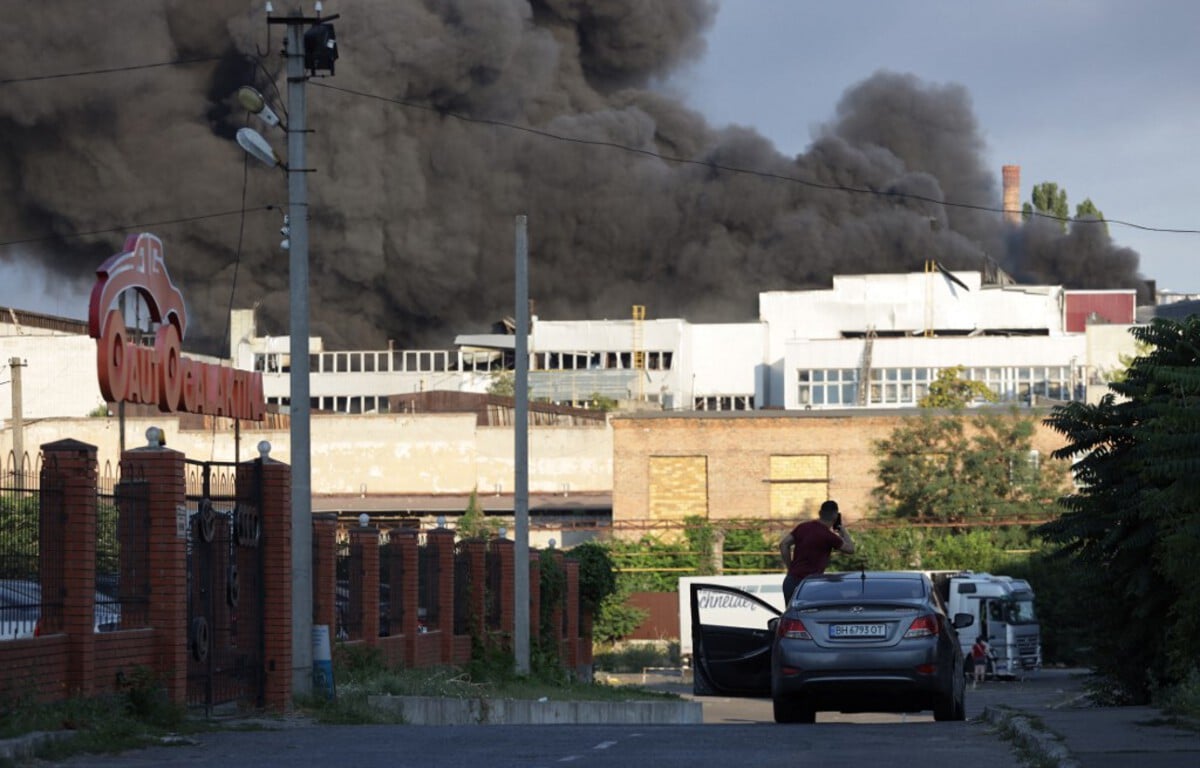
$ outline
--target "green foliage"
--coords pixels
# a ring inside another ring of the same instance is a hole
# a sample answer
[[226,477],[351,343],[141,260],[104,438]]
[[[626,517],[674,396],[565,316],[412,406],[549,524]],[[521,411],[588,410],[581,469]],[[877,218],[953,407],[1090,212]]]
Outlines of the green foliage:
[[723,569],[726,574],[767,572],[782,568],[778,551],[778,536],[769,537],[761,528],[731,527],[725,531]]
[[491,395],[505,397],[515,397],[515,373],[512,371],[501,371],[494,374],[487,391]]
[[1056,408],[1046,423],[1066,437],[1067,444],[1054,455],[1072,461],[1078,490],[1062,499],[1063,514],[1041,531],[1087,578],[1088,600],[1098,608],[1089,640],[1099,672],[1114,677],[1139,700],[1146,700],[1153,689],[1174,687],[1187,678],[1200,652],[1200,573],[1194,567],[1196,545],[1200,538],[1200,517],[1194,513],[1200,496],[1200,419],[1196,405],[1200,392],[1200,316],[1180,321],[1157,319],[1130,332],[1151,350],[1131,363],[1123,380],[1109,384],[1113,392],[1095,404],[1072,403]]
[[1055,182],[1043,182],[1034,186],[1031,196],[1032,204],[1026,202],[1023,206],[1023,217],[1028,220],[1035,213],[1058,218],[1065,232],[1066,222],[1069,217],[1069,208],[1065,189],[1060,190]]
[[716,537],[716,531],[705,517],[697,516],[690,516],[685,519],[685,536],[690,550],[697,554],[696,575],[711,575],[716,573],[716,564],[714,560],[714,545]]
[[467,508],[457,522],[457,532],[460,539],[490,539],[496,535],[497,527],[493,522],[488,520],[478,502],[477,489],[472,489]]
[[553,556],[550,552],[542,552],[538,559],[539,567],[539,629],[537,646],[531,650],[531,665],[537,674],[552,677],[562,669],[558,653],[561,628],[555,621],[555,610],[559,611],[560,618],[567,588],[566,574],[557,556]]
[[110,415],[107,404],[100,404],[86,414],[90,418],[96,418],[107,417]]
[[593,409],[599,410],[603,412],[610,412],[617,409],[618,401],[610,397],[608,397],[597,392],[593,392],[587,399]]
[[593,622],[593,640],[594,644],[610,645],[629,636],[647,616],[647,612],[631,605],[628,601],[629,593],[625,590],[621,590],[608,596],[602,600]]
[[1039,459],[1035,466],[1032,451],[1033,419],[1014,410],[1008,412],[980,411],[968,421],[972,429],[969,435],[962,414],[955,412],[940,416],[926,410],[898,425],[888,437],[874,442],[879,461],[874,499],[879,517],[900,518],[916,521],[954,523],[1043,517],[1065,482],[1063,465]]
[[[1108,232],[1108,226],[1103,214],[1096,206],[1090,198],[1086,198],[1084,201],[1076,206],[1075,219],[1084,221],[1089,220],[1100,221],[1106,235]],[[1095,226],[1090,224],[1087,226]]]
[[665,645],[653,643],[630,643],[618,649],[600,652],[594,655],[594,664],[597,670],[618,673],[640,673],[648,667],[657,667],[678,666],[681,661],[679,644],[675,641]]
[[40,508],[37,493],[0,490],[0,541],[4,542],[7,557],[3,558],[3,566],[0,570],[0,578],[27,578],[36,573],[38,559]]
[[576,546],[570,550],[570,557],[579,563],[579,595],[581,607],[594,613],[599,607],[604,599],[617,591],[617,579],[612,560],[607,549],[597,542],[587,542]]
[[637,541],[613,541],[606,544],[618,572],[617,576],[620,589],[626,592],[646,591],[650,592],[675,591],[679,576],[698,575],[699,557],[688,545],[663,542],[653,537],[647,536]]
[[965,368],[961,366],[940,369],[936,380],[930,383],[928,394],[919,399],[918,406],[922,408],[937,408],[960,409],[979,398],[989,402],[997,402],[997,395],[984,383],[964,378]]

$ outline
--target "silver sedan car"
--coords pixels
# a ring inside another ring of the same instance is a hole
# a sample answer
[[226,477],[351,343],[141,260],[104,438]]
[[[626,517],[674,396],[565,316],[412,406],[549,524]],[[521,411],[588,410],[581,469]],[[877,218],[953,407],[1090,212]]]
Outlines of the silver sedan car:
[[772,697],[777,723],[813,723],[818,711],[865,712],[912,712],[931,709],[936,720],[962,720],[965,716],[965,678],[957,631],[974,623],[970,613],[949,618],[927,575],[917,572],[858,571],[809,577],[802,582],[781,615],[775,607],[753,595],[729,587],[705,584],[692,584],[694,685],[697,693]]

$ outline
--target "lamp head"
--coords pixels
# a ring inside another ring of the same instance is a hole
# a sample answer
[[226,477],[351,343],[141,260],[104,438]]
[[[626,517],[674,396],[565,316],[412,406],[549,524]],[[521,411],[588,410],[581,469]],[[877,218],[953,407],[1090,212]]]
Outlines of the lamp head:
[[237,143],[249,154],[270,167],[279,166],[281,162],[278,156],[268,142],[258,132],[246,127],[238,129],[236,136]]
[[251,86],[241,86],[237,92],[237,98],[240,104],[249,112],[256,115],[266,123],[272,127],[280,124],[280,120],[277,114],[270,108],[262,94]]

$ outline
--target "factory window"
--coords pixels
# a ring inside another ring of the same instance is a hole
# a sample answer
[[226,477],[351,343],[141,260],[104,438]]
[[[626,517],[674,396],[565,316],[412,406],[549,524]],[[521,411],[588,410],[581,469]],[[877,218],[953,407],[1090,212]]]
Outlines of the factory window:
[[798,401],[801,406],[816,407],[832,406],[836,407],[851,406],[857,403],[858,382],[859,370],[848,369],[818,369],[798,371]]
[[905,368],[877,368],[871,370],[867,404],[893,407],[914,405],[927,394],[930,375],[928,368]]
[[754,409],[754,395],[709,395],[696,397],[693,401],[693,409],[700,411],[738,411]]

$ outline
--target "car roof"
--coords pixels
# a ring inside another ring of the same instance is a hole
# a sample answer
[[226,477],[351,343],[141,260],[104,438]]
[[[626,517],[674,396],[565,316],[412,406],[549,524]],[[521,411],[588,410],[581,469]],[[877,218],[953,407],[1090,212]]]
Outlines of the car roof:
[[877,571],[866,570],[862,571],[832,572],[808,576],[808,580],[843,581],[854,579],[881,580],[923,580],[927,578],[924,573],[909,571]]

